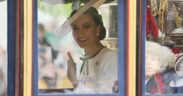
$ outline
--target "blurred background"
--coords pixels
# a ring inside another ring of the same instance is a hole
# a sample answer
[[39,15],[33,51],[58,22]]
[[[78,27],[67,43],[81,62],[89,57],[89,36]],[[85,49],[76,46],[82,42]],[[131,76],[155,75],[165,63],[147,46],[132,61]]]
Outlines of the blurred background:
[[0,34],[0,96],[5,96],[7,89],[7,58],[6,60],[7,56],[7,1],[5,0],[0,0],[0,13],[1,11],[0,20],[0,31],[1,29]]

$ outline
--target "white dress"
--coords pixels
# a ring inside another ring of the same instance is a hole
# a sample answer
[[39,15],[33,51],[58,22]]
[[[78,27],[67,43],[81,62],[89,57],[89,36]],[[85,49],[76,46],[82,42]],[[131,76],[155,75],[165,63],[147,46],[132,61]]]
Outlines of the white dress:
[[83,71],[81,71],[81,72],[78,85],[76,89],[73,91],[76,93],[108,93],[112,93],[112,87],[113,87],[116,80],[118,80],[118,74],[117,76],[118,68],[118,57],[117,52],[107,48],[103,48],[97,55],[91,58],[86,61],[84,61],[88,63],[83,66]]

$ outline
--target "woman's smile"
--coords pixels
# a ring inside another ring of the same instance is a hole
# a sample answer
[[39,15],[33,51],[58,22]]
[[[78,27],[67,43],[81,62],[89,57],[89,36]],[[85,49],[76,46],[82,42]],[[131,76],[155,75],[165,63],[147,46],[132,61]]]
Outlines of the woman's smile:
[[85,42],[89,40],[89,37],[85,37],[83,38],[78,38],[78,41],[81,42]]

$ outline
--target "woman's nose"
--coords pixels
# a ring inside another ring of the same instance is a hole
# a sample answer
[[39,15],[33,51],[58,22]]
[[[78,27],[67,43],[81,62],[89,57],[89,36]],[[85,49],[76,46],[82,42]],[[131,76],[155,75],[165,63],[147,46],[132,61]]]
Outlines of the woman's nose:
[[82,35],[84,34],[84,31],[81,27],[78,32],[81,36]]

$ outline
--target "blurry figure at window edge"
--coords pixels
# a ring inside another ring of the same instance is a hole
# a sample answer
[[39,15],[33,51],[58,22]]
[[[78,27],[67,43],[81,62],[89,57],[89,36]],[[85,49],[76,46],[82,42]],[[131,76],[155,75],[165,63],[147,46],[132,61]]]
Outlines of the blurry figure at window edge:
[[0,49],[0,96],[6,96],[7,88],[7,65],[6,52],[1,46]]
[[170,82],[170,86],[174,89],[174,93],[183,93],[183,53],[181,53],[177,55],[176,63],[174,69],[176,73],[175,78],[175,79]]
[[163,94],[174,93],[174,90],[171,88],[170,83],[171,81],[175,79],[175,73],[174,69],[175,63],[175,58],[176,58],[172,51],[167,47],[161,45],[157,43],[150,41],[146,41],[146,59],[145,72],[146,80],[145,85],[146,83],[146,94]]

